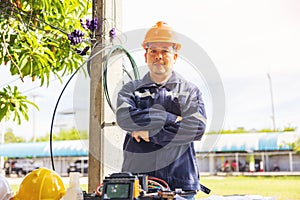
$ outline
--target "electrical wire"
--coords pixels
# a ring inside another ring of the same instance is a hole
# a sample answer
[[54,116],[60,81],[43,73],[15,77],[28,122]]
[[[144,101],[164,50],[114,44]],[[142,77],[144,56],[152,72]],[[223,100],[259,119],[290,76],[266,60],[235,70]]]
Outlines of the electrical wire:
[[[109,48],[110,48],[110,50],[105,60],[103,68],[104,68],[103,74],[104,78],[102,79],[104,79],[103,84],[104,82],[104,92],[107,102],[110,106],[113,111],[114,111],[113,107],[112,106],[108,91],[107,76],[108,62],[111,56],[115,51],[120,50],[125,53],[125,54],[129,59],[131,63],[134,73],[135,79],[139,79],[139,74],[137,66],[133,58],[130,54],[125,48],[120,45],[114,45],[116,46],[107,45],[109,46],[105,46],[100,50],[91,56],[72,74],[66,83],[61,92],[56,103],[53,113],[51,122],[50,135],[50,154],[52,166],[52,168],[55,172],[54,160],[53,155],[53,147],[52,143],[53,143],[52,139],[53,133],[53,128],[56,111],[61,98],[65,90],[72,79],[82,67],[86,64],[90,67],[89,64],[92,59],[96,56],[103,52],[105,50]],[[123,64],[122,67],[124,67]]]
[[4,83],[0,85],[0,89],[4,87],[5,86],[7,86],[19,80],[21,78],[19,77],[13,80],[11,80],[6,83]]
[[[9,85],[10,85],[15,82],[20,80],[21,78],[22,77],[17,77],[19,78],[16,78],[12,80],[7,81],[6,83],[2,83],[0,86],[0,90],[1,89]],[[49,67],[49,65],[45,66],[44,66],[38,69],[33,71],[32,73],[34,73]],[[29,90],[34,89],[42,86],[36,86],[38,87],[34,87],[30,89],[27,89]],[[54,70],[61,68],[59,67],[57,67],[55,68],[51,69]],[[55,80],[59,79],[57,78],[55,79],[53,79]],[[53,81],[53,80],[48,81],[50,82]],[[27,92],[27,90],[25,91]]]
[[[40,19],[35,16],[33,16],[30,14],[17,7],[12,4],[9,6],[5,7],[1,5],[0,8],[4,8],[2,9],[0,9],[0,13],[3,14],[5,14],[13,18],[18,19],[20,19],[10,13],[13,13],[18,14],[22,16],[31,20],[33,20],[32,19],[49,26],[53,29],[58,30],[62,33],[66,35],[68,34],[67,32],[62,29],[44,21]],[[26,28],[30,27],[32,29],[38,29],[42,31],[46,31],[44,29],[39,27],[40,26],[30,26],[30,22],[25,23],[21,17],[22,22]],[[22,77],[19,77],[19,78],[12,81],[10,81],[7,83],[1,84],[0,88],[12,83],[20,79],[22,79]],[[45,66],[41,68],[32,72],[33,73],[37,72],[45,68],[49,67],[50,66]],[[51,41],[58,41],[49,37],[48,37],[45,38]],[[76,52],[76,49],[71,49],[75,52]],[[27,33],[31,34],[33,33],[29,32]],[[85,39],[84,42],[87,42]]]
[[111,47],[110,45],[105,47],[104,47],[100,50],[91,56],[78,68],[76,70],[70,77],[63,88],[57,100],[53,113],[51,122],[50,133],[49,138],[50,136],[50,155],[52,167],[52,168],[55,172],[54,160],[53,155],[53,147],[52,143],[53,129],[54,121],[57,108],[61,98],[65,90],[72,79],[83,66],[88,63],[95,57],[101,53],[105,50]]
[[[114,111],[109,95],[108,91],[107,82],[107,77],[108,61],[111,56],[115,51],[120,50],[125,53],[125,54],[129,59],[133,68],[134,72],[135,79],[139,79],[139,76],[136,64],[134,60],[127,50],[125,50],[122,46],[118,45],[112,47],[107,56],[106,61],[104,67],[104,91],[106,99],[109,105],[113,111]],[[65,90],[70,82],[80,69],[87,63],[89,68],[89,62],[96,56],[108,48],[110,47],[108,46],[103,48],[95,54],[89,57],[89,59],[83,63],[80,67],[78,67],[75,71],[70,77],[63,88],[60,94],[56,103],[52,117],[51,123],[50,134],[50,154],[52,166],[52,169],[55,170],[53,155],[53,144],[52,146],[53,126],[54,120],[57,108],[61,98]],[[0,12],[6,14],[11,17],[16,18],[18,17],[11,15],[12,12],[13,13],[18,14],[24,17],[29,19],[33,19],[39,22],[49,26],[52,28],[57,30],[67,35],[68,33],[64,30],[58,27],[56,27],[36,17],[31,15],[19,8],[14,6],[13,8],[9,7],[5,7],[7,8]],[[123,69],[130,78],[132,78],[129,74],[125,69],[124,65],[122,65]],[[114,1],[114,15],[116,15],[116,10],[115,12],[116,6]],[[36,28],[44,31],[45,30],[37,26],[34,27]],[[19,78],[9,82],[10,83],[17,81]],[[101,23],[107,23],[107,20],[103,19],[105,20]],[[23,22],[24,25],[28,26],[30,25]],[[30,91],[34,89],[36,89],[35,88],[28,90]],[[6,85],[7,84],[2,84],[2,86]],[[116,24],[116,21],[114,21],[114,24]]]
[[[68,33],[62,29],[46,22],[36,17],[31,15],[19,8],[11,4],[11,6],[6,6],[6,7],[1,5],[0,8],[2,8],[0,11],[1,14],[5,14],[13,18],[17,18],[16,16],[12,15],[11,16],[11,12],[16,14],[20,14],[22,16],[26,18],[33,19],[39,22],[49,26],[54,29],[59,31],[64,34],[67,35]],[[26,23],[22,21],[25,27],[37,28],[38,29],[42,31],[46,31],[44,29],[37,26],[29,26],[30,22]],[[1,84],[0,87],[1,88],[18,80],[23,78],[21,77],[18,78],[13,80],[6,83]],[[32,73],[36,72],[48,67],[49,66],[45,66],[40,69],[33,71]],[[57,41],[53,39],[48,37],[47,39],[51,40],[52,41]],[[71,49],[75,52],[76,52],[76,49]],[[85,39],[84,42],[87,42]]]
[[[57,100],[52,117],[51,123],[50,134],[50,154],[52,166],[52,168],[55,172],[54,160],[53,155],[53,128],[54,120],[57,108],[61,98],[65,90],[70,82],[80,69],[87,64],[88,66],[88,72],[89,70],[89,64],[92,59],[99,54],[110,47],[111,46],[106,46],[100,50],[95,54],[89,57],[81,66],[77,68],[73,74],[70,77],[63,88]],[[111,109],[114,111],[114,110],[109,96],[107,84],[108,86],[107,77],[108,61],[112,54],[116,51],[120,50],[120,51],[125,53],[125,54],[129,59],[131,63],[134,73],[135,79],[139,79],[139,74],[136,63],[135,62],[133,58],[129,53],[129,52],[119,45],[114,45],[116,46],[112,46],[111,50],[110,50],[104,63],[104,91],[106,99]],[[31,15],[19,8],[14,6],[13,8],[9,7],[7,7],[1,11],[0,12],[4,14],[6,14],[10,17],[15,18],[18,18],[17,17],[10,14],[12,13],[18,14],[26,18],[33,19],[39,22],[49,26],[52,28],[57,30],[67,35],[68,33],[64,30],[58,27],[56,27],[36,17]],[[122,64],[123,69],[122,70],[128,75],[131,80],[132,78],[129,73]],[[115,12],[116,6],[114,1],[114,15],[116,15],[116,10]],[[29,24],[30,23],[26,23],[22,21],[26,28]],[[34,27],[36,28],[45,31],[45,30],[37,26]],[[104,19],[102,23],[107,23],[107,19]],[[10,83],[17,81],[19,78],[9,82]],[[27,92],[32,90],[36,88],[33,88],[25,92]],[[114,25],[116,25],[116,21],[114,21]],[[7,84],[2,84],[1,87],[5,85]],[[94,44],[95,47],[98,44]],[[7,12],[12,12],[10,13]]]
[[[16,14],[19,14],[24,17],[31,19],[37,20],[37,21],[45,24],[56,30],[60,31],[60,32],[65,34],[67,35],[68,33],[64,30],[51,24],[44,21],[36,17],[31,15],[19,8],[15,6],[14,5],[13,9],[10,7],[6,7],[8,12],[9,11],[10,11]],[[6,12],[6,13],[5,12],[6,10],[4,9],[4,11],[0,10],[0,14],[1,13],[5,14],[8,14],[10,17],[17,18],[16,16],[12,16],[11,14]],[[43,30],[45,29],[41,29],[37,27],[38,29]],[[1,7],[3,8],[5,7]]]
[[[20,92],[23,94],[25,94],[37,89],[40,89],[42,87],[40,86],[37,86],[33,87],[23,91]],[[49,83],[59,80],[59,79],[56,78],[51,80],[50,79]]]
[[[0,89],[3,88],[8,85],[20,80],[21,79],[22,81],[22,77],[17,77],[19,78],[16,78],[12,80],[10,80],[5,83],[1,83],[0,88]],[[42,70],[49,67],[49,65],[45,66],[44,66],[40,68],[33,71],[32,70],[32,74],[33,74]],[[60,68],[60,66],[57,67],[52,69],[52,71],[53,71]],[[76,50],[77,49],[71,48],[71,50],[77,53]],[[53,41],[57,41],[50,38],[47,38]],[[61,47],[60,49],[62,49]]]
[[[17,78],[13,80],[9,81],[6,83],[1,84],[0,87],[1,88],[2,88],[7,85],[17,81],[20,79],[22,79],[22,77],[18,77],[20,78]],[[33,73],[37,72],[45,68],[50,67],[48,66],[43,66],[45,67],[41,67],[41,68],[36,70],[31,73]],[[93,43],[93,48],[98,45],[97,41],[94,45]],[[47,39],[51,40],[52,41],[57,41],[53,39],[48,37]],[[77,53],[75,48],[74,50],[73,47],[71,50]],[[41,20],[37,20],[46,24],[47,24],[47,23]],[[37,28],[43,31],[46,31],[43,29]],[[64,32],[62,33],[67,34],[66,32],[62,31],[60,32]],[[57,29],[55,26],[54,29],[60,30],[61,29]],[[89,42],[86,40],[84,40],[84,42]],[[3,13],[3,11],[0,11],[0,13]],[[55,69],[56,68],[52,69],[55,70]],[[29,17],[31,16],[26,16]],[[61,67],[56,67],[59,68]],[[14,11],[13,9],[12,11]],[[34,19],[36,19],[35,17]],[[28,24],[27,26],[29,26]]]
[[152,181],[156,181],[157,183],[157,181],[163,184],[165,186],[162,186],[168,190],[170,190],[170,188],[167,182],[162,179],[155,177],[149,176],[148,178],[148,182],[149,180]]
[[125,73],[129,78],[130,80],[134,80],[133,79],[130,73],[126,70],[126,66],[123,64],[125,63],[122,64],[123,72],[125,72]]
[[103,187],[103,183],[102,183],[98,185],[96,189],[96,196],[97,196],[101,197],[102,195]]
[[148,187],[152,189],[158,189],[165,190],[164,186],[157,182],[153,180],[148,180],[149,186]]
[[[133,68],[134,76],[136,80],[140,79],[139,72],[136,64],[133,58],[127,50],[125,49],[120,45],[116,45],[111,48],[111,49],[108,53],[106,59],[104,63],[103,79],[104,93],[108,104],[113,112],[115,113],[115,110],[112,105],[110,97],[108,91],[107,73],[109,60],[113,53],[119,50],[122,52],[124,52],[126,56],[127,56],[130,61],[132,68]],[[123,64],[122,66],[124,67]],[[131,77],[130,75],[129,77]]]

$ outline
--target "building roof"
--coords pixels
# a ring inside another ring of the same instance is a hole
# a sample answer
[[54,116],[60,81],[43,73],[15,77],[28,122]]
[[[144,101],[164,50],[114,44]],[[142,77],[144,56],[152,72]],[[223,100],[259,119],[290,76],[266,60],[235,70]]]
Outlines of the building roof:
[[[50,156],[50,143],[48,142],[37,142],[35,143],[32,142],[28,143],[16,143],[4,144],[0,145],[0,156],[11,157],[46,157]],[[69,140],[67,141],[53,141],[52,146],[53,151],[53,156],[87,156],[88,154],[88,145],[85,145],[89,142],[86,140]]]
[[292,148],[289,144],[295,141],[300,138],[300,133],[294,132],[275,132],[271,133],[254,133],[232,134],[210,134],[204,135],[202,141],[196,142],[195,146],[196,152],[227,152],[242,151],[246,152],[261,151],[271,151],[288,150],[292,150]]

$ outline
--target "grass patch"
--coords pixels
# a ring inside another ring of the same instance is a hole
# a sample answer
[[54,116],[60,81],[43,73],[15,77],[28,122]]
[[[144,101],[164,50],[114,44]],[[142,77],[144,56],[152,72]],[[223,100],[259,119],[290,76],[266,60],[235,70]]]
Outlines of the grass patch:
[[274,197],[278,200],[291,200],[300,199],[300,176],[291,176],[293,177],[284,176],[262,177],[263,176],[255,177],[245,177],[241,176],[239,177],[201,177],[201,183],[207,187],[211,189],[211,194],[207,195],[201,192],[196,196],[199,198],[204,198],[213,195],[223,196],[224,195],[260,195],[264,197]]

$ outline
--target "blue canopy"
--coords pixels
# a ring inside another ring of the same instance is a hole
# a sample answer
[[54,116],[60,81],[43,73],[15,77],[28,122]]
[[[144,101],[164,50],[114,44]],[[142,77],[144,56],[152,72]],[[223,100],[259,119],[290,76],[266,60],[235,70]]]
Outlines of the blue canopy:
[[292,146],[288,145],[300,138],[300,133],[294,132],[273,132],[271,133],[252,133],[230,134],[209,134],[205,135],[200,142],[195,142],[195,146],[196,152],[226,152],[243,151],[247,152],[260,151],[269,151],[288,150],[292,150]]
[[[50,156],[50,143],[48,142],[37,142],[35,143],[32,142],[28,143],[16,143],[4,144],[0,145],[0,156],[11,157],[46,157]],[[88,141],[86,140],[80,141],[82,140],[69,140],[67,141],[53,141],[52,145],[53,151],[53,156],[87,156],[88,154]]]

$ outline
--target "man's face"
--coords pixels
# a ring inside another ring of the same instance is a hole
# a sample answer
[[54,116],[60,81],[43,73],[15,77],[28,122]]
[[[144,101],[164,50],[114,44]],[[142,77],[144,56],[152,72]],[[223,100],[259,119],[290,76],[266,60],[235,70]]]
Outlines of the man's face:
[[167,77],[172,73],[173,65],[177,59],[178,55],[174,49],[173,47],[174,45],[173,43],[161,42],[157,42],[153,43],[149,43],[148,46],[147,50],[145,54],[145,60],[148,65],[149,69],[151,75],[158,77]]

